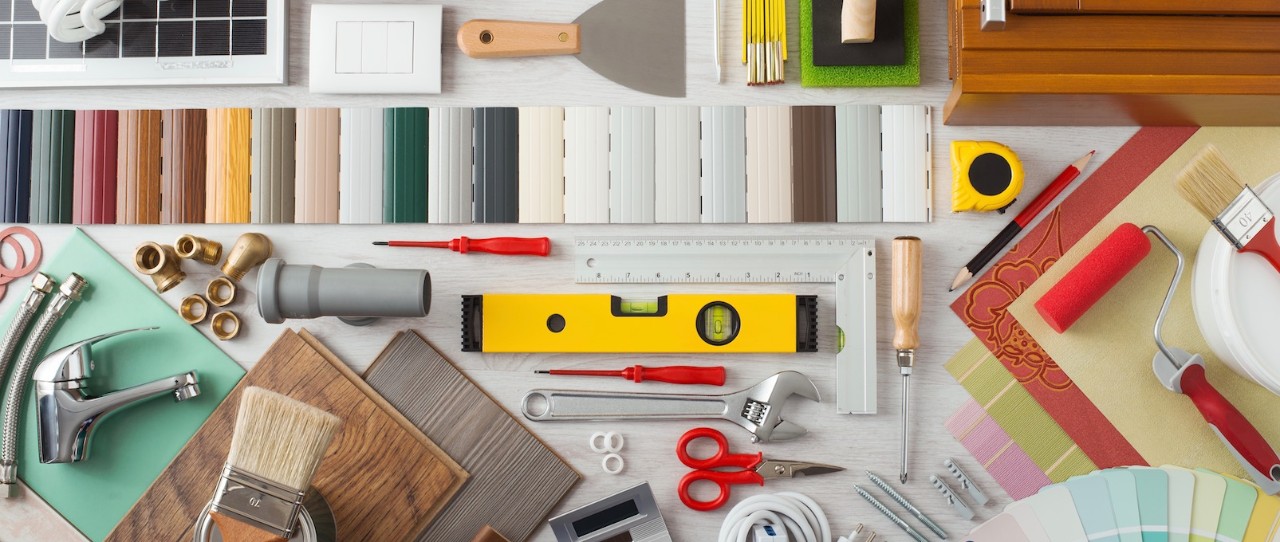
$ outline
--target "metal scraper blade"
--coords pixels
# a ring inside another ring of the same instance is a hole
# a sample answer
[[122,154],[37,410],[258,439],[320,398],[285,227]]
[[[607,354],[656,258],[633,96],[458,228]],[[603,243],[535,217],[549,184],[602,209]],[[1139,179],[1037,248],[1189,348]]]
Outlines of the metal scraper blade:
[[574,22],[580,26],[581,51],[578,55],[579,60],[602,76],[627,87],[643,92],[667,97],[684,97],[686,80],[686,45],[685,0],[604,0],[582,13]]

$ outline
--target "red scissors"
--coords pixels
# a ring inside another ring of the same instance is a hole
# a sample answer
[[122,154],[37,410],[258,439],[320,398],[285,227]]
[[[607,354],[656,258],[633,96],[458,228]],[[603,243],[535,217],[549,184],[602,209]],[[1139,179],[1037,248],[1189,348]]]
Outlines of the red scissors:
[[[730,485],[743,484],[763,485],[766,479],[799,475],[816,475],[846,470],[836,466],[798,461],[764,459],[762,451],[755,454],[730,454],[726,438],[719,430],[703,427],[687,431],[678,441],[676,452],[681,462],[695,470],[688,473],[679,481],[678,492],[681,500],[689,508],[699,511],[715,510],[726,503],[730,494]],[[697,501],[689,493],[689,488],[695,481],[708,480],[719,487],[719,496],[712,501]],[[699,438],[709,438],[717,442],[717,452],[710,457],[701,459],[690,456],[687,450],[688,444]],[[710,470],[737,466],[743,470],[727,471]]]

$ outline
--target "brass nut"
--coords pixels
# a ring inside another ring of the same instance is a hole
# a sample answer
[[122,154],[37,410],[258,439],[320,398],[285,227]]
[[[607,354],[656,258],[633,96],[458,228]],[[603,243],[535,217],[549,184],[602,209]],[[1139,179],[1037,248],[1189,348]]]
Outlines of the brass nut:
[[236,337],[240,330],[240,320],[237,315],[229,311],[224,311],[213,314],[211,321],[212,331],[217,338],[224,341],[232,339]]
[[249,271],[265,262],[272,255],[272,243],[265,235],[258,233],[245,233],[238,238],[221,269],[223,273],[235,281],[240,281]]
[[192,294],[183,299],[180,305],[179,312],[183,319],[190,324],[197,324],[201,322],[208,316],[209,310],[208,302],[204,297],[198,294]]
[[185,279],[186,275],[181,269],[178,257],[172,246],[159,244],[154,242],[147,242],[138,246],[135,252],[135,266],[138,271],[152,278],[158,292],[162,293],[171,289]]
[[229,279],[225,277],[219,277],[210,281],[207,288],[206,295],[208,301],[217,306],[222,307],[231,303],[235,298],[237,289],[234,283]]
[[185,259],[189,259],[216,266],[221,259],[222,249],[221,243],[192,235],[186,234],[178,238],[173,246],[178,256]]

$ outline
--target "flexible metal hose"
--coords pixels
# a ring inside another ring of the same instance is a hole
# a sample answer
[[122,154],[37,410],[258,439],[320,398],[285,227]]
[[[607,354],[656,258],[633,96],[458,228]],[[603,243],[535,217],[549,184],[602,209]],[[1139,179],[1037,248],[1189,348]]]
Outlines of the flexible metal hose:
[[53,279],[42,273],[37,273],[33,278],[30,289],[27,296],[22,302],[15,317],[0,343],[0,383],[2,383],[10,362],[20,342],[25,335],[33,317],[38,310],[46,295],[51,291],[54,284]]
[[27,382],[36,356],[42,349],[52,330],[74,301],[78,300],[83,289],[87,284],[83,278],[74,273],[60,285],[58,292],[42,313],[22,349],[7,388],[4,404],[3,433],[0,437],[0,485],[9,486],[3,496],[12,497],[17,479],[16,454],[20,425],[20,416]]

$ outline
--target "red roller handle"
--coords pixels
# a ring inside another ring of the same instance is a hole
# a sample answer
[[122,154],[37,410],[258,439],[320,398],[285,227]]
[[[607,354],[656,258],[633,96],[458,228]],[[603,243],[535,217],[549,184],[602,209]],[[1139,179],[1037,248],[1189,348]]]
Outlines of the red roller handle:
[[550,251],[550,241],[547,237],[533,238],[503,237],[474,239],[463,236],[449,242],[449,248],[453,250],[464,254],[470,251],[507,255],[524,255],[547,256]]
[[667,366],[657,367],[646,367],[637,365],[623,369],[623,376],[638,383],[647,380],[678,384],[700,384],[720,386],[724,384],[726,376],[724,367]]
[[1278,271],[1280,271],[1280,243],[1277,242],[1276,233],[1276,219],[1272,218],[1239,252],[1247,252],[1257,254],[1264,258]]
[[1215,428],[1226,443],[1258,473],[1274,481],[1280,481],[1280,457],[1255,427],[1223,396],[1207,381],[1204,367],[1200,365],[1191,365],[1182,372],[1181,387],[1183,393],[1189,397],[1207,422]]

